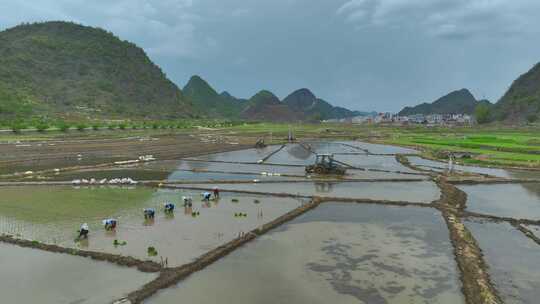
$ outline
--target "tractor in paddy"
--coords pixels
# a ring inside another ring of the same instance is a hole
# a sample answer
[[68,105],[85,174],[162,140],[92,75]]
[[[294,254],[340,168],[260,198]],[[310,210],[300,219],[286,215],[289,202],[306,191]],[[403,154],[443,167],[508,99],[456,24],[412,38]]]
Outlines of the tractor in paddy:
[[316,156],[315,163],[311,165],[305,166],[305,172],[309,174],[328,175],[344,175],[346,171],[345,167],[341,166],[337,162],[334,158],[333,154],[317,154]]

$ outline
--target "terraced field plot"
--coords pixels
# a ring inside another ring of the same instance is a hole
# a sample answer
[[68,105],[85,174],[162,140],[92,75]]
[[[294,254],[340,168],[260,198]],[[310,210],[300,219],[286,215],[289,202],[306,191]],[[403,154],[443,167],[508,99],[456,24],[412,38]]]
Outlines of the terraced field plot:
[[224,190],[247,191],[275,194],[285,193],[302,196],[309,196],[316,195],[322,197],[332,197],[377,200],[404,201],[423,203],[430,203],[439,198],[440,194],[439,190],[433,181],[422,181],[420,182],[412,181],[410,182],[338,182],[332,183],[326,182],[264,183],[220,184],[209,185],[205,184],[194,184],[182,185],[182,187],[207,188],[212,186],[216,186]]
[[474,212],[504,217],[508,217],[520,219],[529,219],[533,220],[540,219],[540,184],[529,183],[531,184],[516,184],[484,185],[458,186],[468,195],[467,210]]
[[97,262],[63,254],[58,254],[13,246],[0,243],[0,291],[3,303],[69,303],[100,304],[109,303],[133,290],[154,279],[157,275],[144,273],[133,269],[129,269],[103,262]]
[[[159,261],[161,257],[168,260],[169,266],[185,264],[204,253],[237,237],[240,233],[249,231],[299,206],[302,202],[295,199],[228,194],[224,193],[219,200],[208,202],[201,202],[200,192],[133,187],[132,189],[103,187],[16,187],[0,189],[0,232],[45,243],[136,257],[143,260],[148,259]],[[87,241],[75,242],[78,227],[85,222],[90,225],[90,237]],[[114,231],[104,231],[100,220],[111,217],[119,220],[119,227]],[[154,208],[158,211],[154,220],[143,220],[143,208]],[[178,206],[174,215],[168,215],[163,212],[164,202],[173,202]],[[183,196],[190,196],[194,198],[192,208],[183,208],[181,201]],[[158,252],[157,256],[149,257],[146,250],[150,246],[155,247]],[[125,241],[127,245],[113,246],[114,240]],[[247,214],[245,217],[235,217],[235,213]],[[199,216],[193,217],[192,212],[200,212]]]
[[[368,205],[355,205],[339,203],[327,203],[264,236],[183,282],[176,287],[162,292],[144,303],[171,304],[179,300],[196,303],[213,303],[221,301],[229,303],[329,303],[463,303],[456,266],[452,254],[452,247],[448,241],[448,232],[442,219],[435,210],[414,208],[402,208]],[[211,292],[204,292],[211,285]]]
[[540,247],[532,241],[506,223],[495,223],[472,221],[468,221],[467,225],[479,243],[485,255],[491,277],[505,303],[511,304],[526,303],[537,303],[540,295]]

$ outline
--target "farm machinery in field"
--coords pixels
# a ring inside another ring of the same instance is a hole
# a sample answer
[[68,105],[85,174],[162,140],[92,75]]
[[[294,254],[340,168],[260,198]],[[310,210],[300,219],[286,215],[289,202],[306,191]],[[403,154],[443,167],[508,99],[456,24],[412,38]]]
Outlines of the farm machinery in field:
[[328,175],[344,175],[346,171],[346,168],[338,164],[338,162],[334,160],[333,154],[317,154],[316,156],[315,163],[311,165],[305,166],[305,172],[309,174]]

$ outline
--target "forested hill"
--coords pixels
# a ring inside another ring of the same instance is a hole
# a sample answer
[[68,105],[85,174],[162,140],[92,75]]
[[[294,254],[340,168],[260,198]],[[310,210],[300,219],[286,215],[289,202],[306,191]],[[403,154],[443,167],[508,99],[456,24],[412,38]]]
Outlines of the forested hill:
[[534,122],[540,119],[540,63],[538,63],[530,70],[514,81],[503,97],[499,100],[495,106],[495,118],[507,121],[508,122],[524,122],[522,121]]
[[431,103],[423,103],[413,107],[406,107],[398,113],[400,116],[404,116],[416,114],[422,114],[426,115],[431,114],[473,114],[476,108],[479,104],[488,103],[486,100],[478,101],[476,99],[469,90],[465,89],[454,91],[442,97]]
[[221,118],[238,118],[241,112],[246,105],[246,101],[242,99],[238,99],[226,92],[219,94],[203,79],[199,76],[196,75],[191,77],[187,84],[183,89],[185,96],[192,101],[196,109],[205,116]]
[[179,88],[150,60],[142,49],[129,42],[121,40],[112,34],[101,29],[65,22],[44,22],[46,23],[25,24],[0,32],[0,117],[28,116],[35,114],[47,115],[104,116],[171,118],[192,116],[195,112],[191,102],[184,98]]

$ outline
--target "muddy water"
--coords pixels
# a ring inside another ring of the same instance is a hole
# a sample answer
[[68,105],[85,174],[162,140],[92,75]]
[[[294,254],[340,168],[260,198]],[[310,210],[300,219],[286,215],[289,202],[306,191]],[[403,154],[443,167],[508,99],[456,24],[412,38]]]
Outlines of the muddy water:
[[[251,180],[256,179],[273,180],[278,179],[287,180],[291,178],[280,176],[275,176],[261,175],[262,172],[304,176],[305,174],[303,167],[274,166],[262,165],[232,164],[226,163],[210,163],[194,161],[158,161],[139,165],[127,167],[119,167],[72,171],[46,175],[20,178],[21,181],[70,181],[76,179],[89,179],[94,178],[98,180],[105,178],[110,179],[115,178],[130,177],[136,180],[187,180],[200,181],[223,180]],[[222,171],[231,173],[211,172],[203,172],[206,171]],[[239,173],[249,173],[247,174],[237,174]]]
[[[218,163],[183,161],[178,166],[179,169],[188,170],[214,171],[237,172],[258,174],[259,175],[258,179],[261,179],[263,172],[275,174],[275,173],[288,175],[303,176],[305,175],[305,170],[304,166],[284,166],[259,164],[240,164]],[[348,169],[345,178],[371,178],[375,179],[382,178],[395,179],[399,178],[406,179],[417,179],[419,176],[403,174],[383,172],[361,171],[363,170]],[[272,179],[279,179],[274,176]],[[285,177],[281,177],[282,180]]]
[[337,155],[334,157],[338,160],[354,167],[358,167],[363,168],[380,170],[395,171],[412,173],[416,173],[417,171],[412,170],[409,168],[402,165],[396,160],[394,156],[365,155]]
[[416,154],[419,152],[412,149],[395,146],[388,145],[374,144],[364,142],[356,141],[343,141],[344,144],[357,147],[361,149],[367,150],[371,153],[376,154]]
[[29,303],[52,304],[99,304],[110,303],[114,300],[145,284],[155,278],[157,274],[148,274],[132,269],[121,267],[104,262],[99,262],[84,258],[13,246],[0,243],[0,293],[3,303]]
[[343,303],[395,304],[402,303],[433,303],[446,304],[463,303],[457,271],[453,258],[447,230],[439,214],[433,210],[422,210],[415,208],[399,208],[369,205],[324,204],[288,224],[265,235],[187,279],[175,287],[161,292],[146,302],[152,304],[174,304],[181,300],[187,303]]
[[425,176],[413,174],[405,174],[390,172],[369,171],[352,169],[347,169],[346,174],[343,178],[356,179],[422,179],[427,177]]
[[[333,153],[336,159],[356,167],[360,167],[376,169],[410,172],[411,170],[403,166],[396,161],[394,156],[366,155],[363,150],[352,148],[345,143],[331,142],[326,143],[307,143],[318,153]],[[266,163],[277,164],[284,164],[305,165],[312,164],[315,160],[315,155],[299,144],[287,145],[285,148],[268,159]],[[383,146],[377,145],[376,153],[389,153],[399,151],[400,148],[389,146]],[[353,154],[346,154],[348,153],[355,153]]]
[[474,212],[483,213],[497,216],[530,219],[540,219],[540,184],[499,184],[495,185],[485,185],[457,186],[467,193],[467,209]]
[[279,145],[273,145],[258,149],[255,148],[236,151],[226,152],[213,154],[194,157],[194,159],[205,160],[221,161],[238,162],[257,162],[261,160],[268,155],[282,146]]
[[315,155],[311,152],[299,144],[289,144],[283,149],[279,152],[270,157],[266,162],[272,164],[283,164],[302,165],[306,165],[314,163],[315,159]]
[[[486,174],[498,177],[511,178],[521,178],[540,179],[540,171],[510,169],[490,168],[471,166],[455,165],[453,169],[460,171],[471,173]],[[422,168],[439,172],[446,170],[448,168],[448,164],[442,162],[430,160],[419,157],[413,156],[409,156],[408,158],[411,164],[418,166]]]
[[235,172],[249,172],[259,174],[262,172],[268,172],[285,174],[300,175],[304,175],[305,173],[304,167],[300,166],[292,167],[294,166],[283,166],[269,165],[259,164],[261,165],[253,164],[241,164],[221,163],[201,162],[183,161],[179,167],[179,169],[200,170],[218,171]]
[[260,180],[288,180],[292,179],[291,177],[273,176],[264,175],[258,174],[247,174],[225,173],[201,172],[183,171],[178,170],[168,176],[168,180],[173,181],[181,181],[185,180],[190,181],[209,181],[218,180],[222,181],[227,180],[233,180],[252,181],[257,179]]
[[107,179],[130,177],[135,180],[165,180],[171,174],[165,171],[147,170],[138,167],[128,168],[118,167],[116,168],[104,168],[88,170],[61,172],[57,174],[49,174],[42,176],[36,176],[32,179],[26,178],[23,180],[34,180],[57,181],[70,181],[76,179],[89,179],[94,178],[98,180],[106,178]]
[[[286,193],[307,196],[315,195],[319,196],[351,198],[362,198],[380,200],[407,201],[425,203],[429,203],[439,198],[440,192],[436,184],[430,181],[425,181],[421,182],[401,182],[397,183],[387,182],[351,182],[333,183],[317,182],[313,183],[309,182],[303,183],[270,183],[228,184],[216,184],[220,189],[227,190],[235,190],[252,191],[270,193]],[[199,188],[208,188],[210,185],[198,184],[184,185]]]
[[478,242],[484,254],[484,257],[489,267],[489,271],[491,278],[505,303],[510,304],[538,303],[540,295],[540,247],[535,243],[513,227],[506,223],[501,223],[477,222],[469,221],[465,224],[471,231]]
[[[151,259],[159,262],[161,257],[168,260],[169,266],[184,264],[204,253],[238,236],[239,232],[246,232],[256,228],[299,206],[301,202],[293,199],[242,195],[222,194],[221,200],[203,203],[198,192],[163,190],[155,190],[147,188],[136,188],[132,190],[111,190],[99,188],[89,188],[73,189],[69,187],[24,187],[0,189],[0,233],[13,234],[23,238],[70,247],[80,247],[85,249],[132,256],[142,259]],[[82,222],[87,222],[91,228],[89,241],[75,243],[76,231]],[[101,220],[108,217],[116,217],[119,221],[119,226],[115,232],[105,232],[101,225]],[[144,221],[141,210],[146,207],[154,207],[157,211],[156,218],[152,221]],[[177,203],[177,209],[173,216],[166,216],[162,209],[164,201]],[[183,195],[193,196],[194,204],[191,209],[181,207],[180,201]],[[158,251],[158,256],[148,258],[147,249],[151,245]],[[122,246],[113,246],[114,239],[128,243]],[[246,213],[246,217],[236,217],[235,213]],[[193,217],[191,212],[200,212],[199,216]]]
[[340,142],[307,142],[306,144],[317,153],[321,154],[328,153],[332,154],[339,153],[366,153],[361,149],[349,146]]

